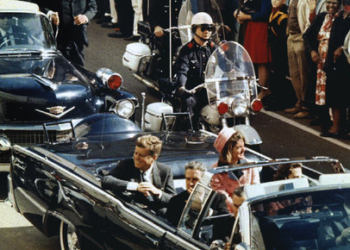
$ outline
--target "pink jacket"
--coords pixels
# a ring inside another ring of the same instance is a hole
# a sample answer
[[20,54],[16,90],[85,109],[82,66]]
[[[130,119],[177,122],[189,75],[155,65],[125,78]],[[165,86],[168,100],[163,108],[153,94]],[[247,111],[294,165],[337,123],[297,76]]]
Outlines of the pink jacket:
[[[248,168],[250,169],[246,169],[242,170],[243,174],[239,179],[238,181],[232,179],[228,177],[228,174],[226,173],[217,174],[212,177],[211,184],[211,188],[218,192],[226,195],[226,203],[228,210],[232,213],[233,202],[232,198],[234,190],[239,187],[242,186],[247,185],[256,184],[260,183],[259,169],[257,168]],[[212,167],[216,167],[215,165]]]

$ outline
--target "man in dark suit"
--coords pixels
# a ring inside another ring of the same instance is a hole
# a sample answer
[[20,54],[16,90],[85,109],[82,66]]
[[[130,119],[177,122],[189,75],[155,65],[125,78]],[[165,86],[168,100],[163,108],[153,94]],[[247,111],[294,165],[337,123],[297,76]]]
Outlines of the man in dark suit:
[[[59,25],[59,30],[57,40],[58,48],[67,59],[76,64],[83,66],[84,64],[84,56],[83,51],[84,45],[88,47],[87,30],[87,26],[96,13],[97,11],[97,5],[95,0],[49,0],[51,1],[43,0],[33,0],[31,1],[37,3],[43,12],[51,14],[54,24]],[[59,17],[57,19],[57,12]]]
[[137,140],[133,158],[122,162],[105,176],[102,181],[102,187],[108,189],[118,192],[128,191],[135,193],[135,201],[147,205],[153,210],[157,211],[166,205],[172,196],[176,193],[173,181],[173,176],[170,168],[164,164],[156,162],[157,159],[161,151],[162,143],[157,137],[150,135],[140,136]]
[[[206,170],[206,168],[203,163],[198,162],[194,161],[189,163],[185,166],[185,170],[186,190],[172,198],[169,203],[166,215],[167,220],[176,226],[178,225],[181,215],[189,197],[193,190],[197,182],[201,180]],[[225,203],[226,197],[222,194],[217,193],[212,204],[211,203],[210,215],[214,215],[227,214],[229,213],[227,209],[226,202]]]
[[350,249],[350,194],[344,194],[344,202],[339,209],[343,214],[343,218],[340,220],[331,220],[333,221],[328,220],[320,222],[320,226],[318,232],[319,237],[318,242],[321,250],[332,249],[341,250]]

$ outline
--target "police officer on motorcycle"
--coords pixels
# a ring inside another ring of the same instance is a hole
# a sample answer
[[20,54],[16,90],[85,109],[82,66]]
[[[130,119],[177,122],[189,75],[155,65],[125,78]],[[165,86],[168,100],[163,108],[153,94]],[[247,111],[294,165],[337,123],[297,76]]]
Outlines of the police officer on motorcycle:
[[194,36],[193,39],[181,48],[176,64],[177,82],[178,91],[177,92],[182,102],[182,110],[190,113],[192,117],[192,121],[194,129],[197,130],[200,116],[200,111],[204,106],[208,104],[206,90],[203,88],[192,94],[188,93],[185,89],[190,90],[204,82],[204,71],[206,67],[208,59],[217,46],[211,41],[212,32],[213,34],[215,27],[212,19],[210,15],[204,12],[199,12],[193,16],[191,23],[192,32]]

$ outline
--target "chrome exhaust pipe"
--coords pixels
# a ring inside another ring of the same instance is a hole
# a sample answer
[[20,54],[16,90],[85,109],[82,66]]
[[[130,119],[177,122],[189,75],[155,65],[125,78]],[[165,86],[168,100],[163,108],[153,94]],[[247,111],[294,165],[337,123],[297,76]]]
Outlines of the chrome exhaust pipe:
[[158,93],[159,91],[159,87],[157,86],[156,85],[154,82],[150,81],[135,73],[133,74],[136,79],[140,81],[148,87],[151,88],[155,89]]

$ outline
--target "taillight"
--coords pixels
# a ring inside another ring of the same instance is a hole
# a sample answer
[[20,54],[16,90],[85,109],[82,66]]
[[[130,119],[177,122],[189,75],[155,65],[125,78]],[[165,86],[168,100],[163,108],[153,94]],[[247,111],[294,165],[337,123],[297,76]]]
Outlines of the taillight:
[[115,74],[111,76],[110,77],[108,80],[108,87],[111,89],[115,90],[121,87],[123,79],[122,78],[119,74]]
[[220,115],[222,115],[228,112],[229,108],[229,106],[225,103],[223,102],[219,104],[217,108]]
[[254,99],[251,104],[251,107],[254,112],[258,112],[259,111],[263,108],[263,104],[261,100],[259,99]]

